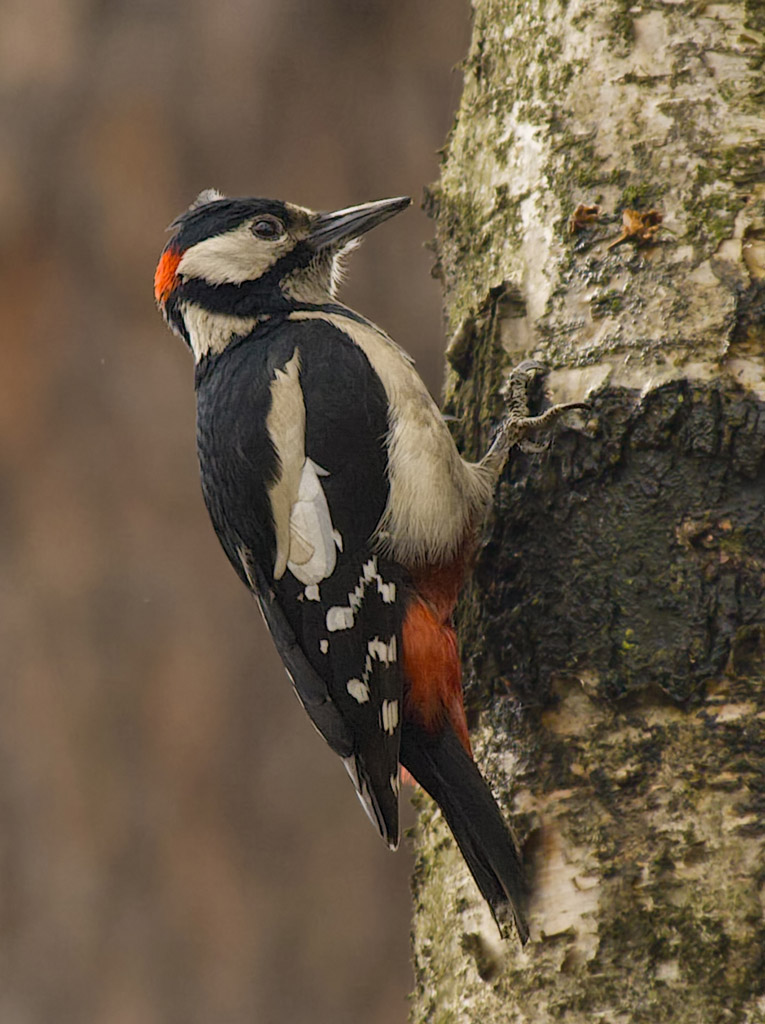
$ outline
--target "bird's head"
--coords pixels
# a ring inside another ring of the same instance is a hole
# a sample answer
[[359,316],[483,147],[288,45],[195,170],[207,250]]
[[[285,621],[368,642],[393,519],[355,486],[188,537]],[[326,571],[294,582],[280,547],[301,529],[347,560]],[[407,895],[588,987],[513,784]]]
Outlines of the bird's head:
[[205,190],[171,226],[172,236],[159,259],[154,282],[156,300],[171,326],[190,343],[188,314],[252,318],[309,305],[319,305],[332,301],[340,278],[342,259],[368,230],[407,207],[411,201],[408,197],[381,200],[331,212],[316,212],[290,203],[260,198],[228,198],[213,190]]

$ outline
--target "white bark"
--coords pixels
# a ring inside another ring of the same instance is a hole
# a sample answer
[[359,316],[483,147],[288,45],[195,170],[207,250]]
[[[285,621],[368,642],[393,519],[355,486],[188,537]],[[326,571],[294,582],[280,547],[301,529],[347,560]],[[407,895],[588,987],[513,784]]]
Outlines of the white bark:
[[[532,940],[525,950],[501,943],[439,816],[425,797],[420,821],[414,945],[417,982],[412,1020],[440,1022],[765,1022],[765,700],[762,653],[765,633],[765,407],[765,9],[760,3],[653,3],[478,0],[463,97],[439,184],[430,193],[453,345],[446,399],[465,449],[476,455],[501,409],[497,389],[507,366],[531,354],[551,364],[550,396],[554,401],[593,400],[587,435],[563,434],[542,457],[516,457],[499,498],[496,525],[460,614],[470,703],[482,712],[477,754],[522,835],[532,880]],[[663,226],[647,241],[618,243],[624,209],[661,212]],[[571,233],[570,219],[579,204],[598,204],[599,217]]]

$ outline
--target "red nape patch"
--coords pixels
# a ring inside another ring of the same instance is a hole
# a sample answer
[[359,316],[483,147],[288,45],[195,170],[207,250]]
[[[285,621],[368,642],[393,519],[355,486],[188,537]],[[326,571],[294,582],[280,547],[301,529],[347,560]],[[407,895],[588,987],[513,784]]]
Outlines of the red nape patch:
[[404,706],[405,715],[418,719],[429,732],[437,731],[445,718],[449,720],[462,744],[468,752],[472,754],[462,699],[461,672],[455,631],[448,621],[443,621],[425,601],[416,598],[408,608],[402,631],[403,663],[408,685],[405,693]]
[[162,253],[155,272],[154,283],[154,292],[156,301],[161,304],[165,302],[174,288],[177,281],[177,269],[183,254],[173,249],[169,248]]

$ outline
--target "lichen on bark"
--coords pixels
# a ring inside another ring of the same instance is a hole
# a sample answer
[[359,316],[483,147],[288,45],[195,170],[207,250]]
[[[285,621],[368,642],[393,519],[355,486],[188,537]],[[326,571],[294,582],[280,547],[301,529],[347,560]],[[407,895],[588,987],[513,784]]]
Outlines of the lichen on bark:
[[[445,404],[461,449],[474,458],[484,449],[503,409],[498,390],[509,365],[531,354],[548,362],[550,399],[590,401],[586,427],[560,429],[546,452],[512,457],[475,571],[458,610],[468,709],[480,761],[519,833],[532,880],[532,941],[524,950],[500,941],[438,814],[424,796],[417,831],[414,1022],[631,1022],[765,1021],[765,668],[765,88],[765,9],[753,0],[741,3],[475,0],[473,43],[464,65],[464,93],[438,182],[425,197],[436,226],[436,271],[443,279],[450,344]],[[619,239],[625,210],[661,212],[661,228],[644,243]],[[580,203],[600,208],[596,218],[571,230],[571,215]]]

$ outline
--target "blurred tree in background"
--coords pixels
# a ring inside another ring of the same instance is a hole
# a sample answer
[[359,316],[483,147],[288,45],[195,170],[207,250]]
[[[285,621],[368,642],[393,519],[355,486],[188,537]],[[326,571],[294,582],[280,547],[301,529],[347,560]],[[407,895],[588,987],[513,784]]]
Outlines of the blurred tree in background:
[[[5,1024],[162,1024],[208,1022],[388,1022],[404,1019],[409,987],[409,856],[391,857],[367,823],[341,768],[300,711],[252,604],[225,562],[204,513],[197,480],[191,358],[168,334],[153,306],[150,283],[167,224],[205,186],[232,194],[273,195],[324,209],[407,192],[418,201],[423,184],[432,180],[460,87],[450,68],[467,50],[470,12],[461,0],[399,4],[353,0],[185,0],[6,0],[0,9],[0,238],[3,371],[0,381],[0,877],[0,1020]],[[356,258],[345,296],[412,351],[433,389],[439,388],[442,344],[439,294],[423,244],[433,229],[416,209],[369,241]]]

